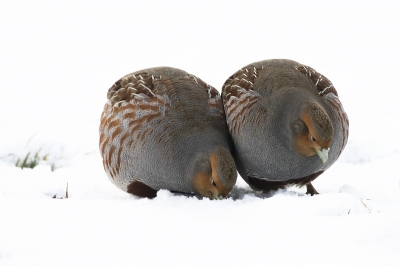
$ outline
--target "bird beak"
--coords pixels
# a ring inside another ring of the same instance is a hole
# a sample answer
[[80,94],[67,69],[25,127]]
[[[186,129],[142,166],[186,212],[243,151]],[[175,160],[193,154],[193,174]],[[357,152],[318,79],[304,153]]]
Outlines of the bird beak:
[[331,148],[326,149],[322,148],[321,150],[317,150],[317,153],[318,155],[321,159],[323,163],[324,165],[328,159],[328,153],[330,149]]

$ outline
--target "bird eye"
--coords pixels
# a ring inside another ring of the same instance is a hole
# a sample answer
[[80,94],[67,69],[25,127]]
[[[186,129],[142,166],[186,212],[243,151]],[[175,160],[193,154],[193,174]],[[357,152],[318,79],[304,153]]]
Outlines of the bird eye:
[[314,142],[316,142],[316,140],[311,134],[310,136],[310,140]]
[[214,186],[216,186],[216,184],[212,178],[211,180],[211,184]]

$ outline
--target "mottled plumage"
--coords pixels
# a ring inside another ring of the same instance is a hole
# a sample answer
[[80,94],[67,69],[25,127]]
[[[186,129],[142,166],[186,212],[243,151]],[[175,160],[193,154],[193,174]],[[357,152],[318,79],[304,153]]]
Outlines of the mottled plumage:
[[120,79],[109,89],[105,106],[101,117],[100,132],[100,149],[105,170],[111,181],[118,187],[123,190],[138,196],[153,198],[159,189],[188,193],[196,193],[211,198],[221,198],[226,196],[235,184],[237,176],[235,165],[231,153],[232,145],[225,119],[222,103],[219,92],[195,76],[178,69],[166,67],[159,67],[138,71],[127,75]]
[[222,96],[228,125],[234,144],[236,152],[234,156],[239,173],[253,189],[268,191],[282,188],[287,185],[296,184],[300,186],[307,185],[307,193],[314,194],[318,193],[310,183],[333,164],[338,159],[346,144],[348,137],[349,122],[335,88],[327,78],[309,67],[290,60],[265,60],[247,66],[239,70],[226,81],[222,89]]

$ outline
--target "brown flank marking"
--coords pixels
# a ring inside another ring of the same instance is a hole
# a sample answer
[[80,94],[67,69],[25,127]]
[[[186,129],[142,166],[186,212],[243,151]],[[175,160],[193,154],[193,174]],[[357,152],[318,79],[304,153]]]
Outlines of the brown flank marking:
[[123,146],[125,146],[125,141],[130,135],[126,133],[121,137],[120,142],[120,144]]
[[112,139],[115,139],[122,131],[123,130],[119,127],[117,127],[114,131],[111,136]]
[[129,112],[124,114],[123,116],[123,120],[128,119],[135,119],[136,116],[136,112],[134,110],[133,112]]
[[105,155],[105,150],[109,141],[109,139],[107,138],[102,139],[100,140],[102,141],[100,145],[101,153],[104,159]]
[[120,170],[121,156],[123,148],[123,146],[121,145],[119,145],[118,153],[117,155],[116,170],[116,171],[118,175]]

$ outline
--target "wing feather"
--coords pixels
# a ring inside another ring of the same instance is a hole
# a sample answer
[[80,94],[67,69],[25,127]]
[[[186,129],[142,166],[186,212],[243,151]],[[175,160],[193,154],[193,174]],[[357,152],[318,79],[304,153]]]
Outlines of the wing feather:
[[158,122],[160,118],[167,115],[170,101],[167,95],[158,95],[154,93],[155,83],[163,77],[156,77],[147,73],[136,73],[127,75],[116,82],[108,91],[107,98],[109,99],[105,105],[101,118],[100,129],[100,141],[99,145],[103,158],[103,166],[108,173],[113,179],[119,172],[119,168],[123,148],[133,143],[144,143],[140,141],[138,142],[134,140],[145,140],[145,136],[150,133],[153,129],[154,124]]

